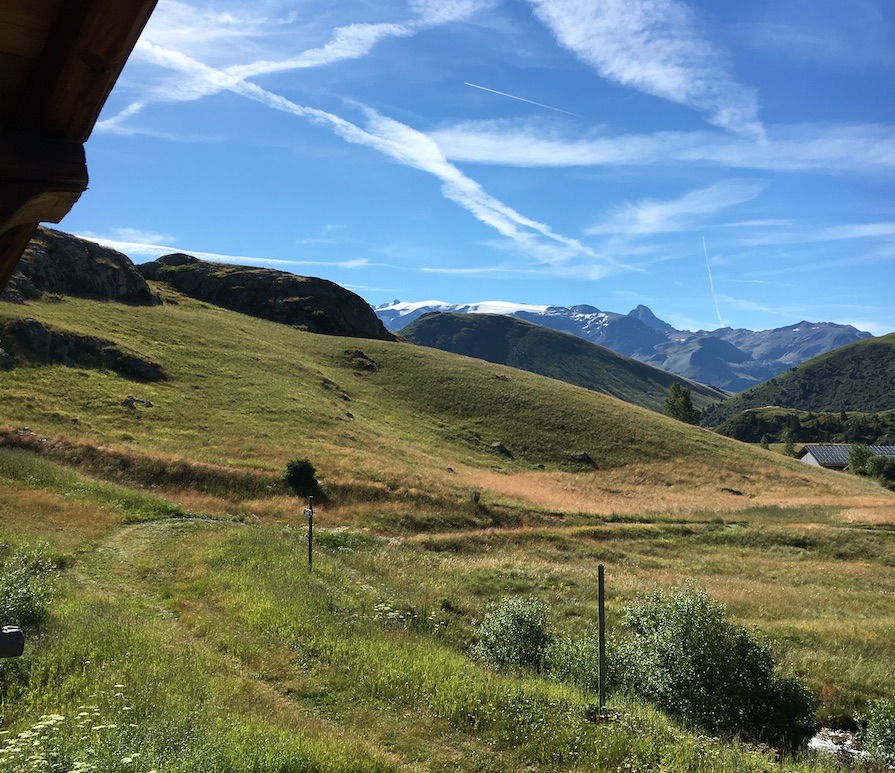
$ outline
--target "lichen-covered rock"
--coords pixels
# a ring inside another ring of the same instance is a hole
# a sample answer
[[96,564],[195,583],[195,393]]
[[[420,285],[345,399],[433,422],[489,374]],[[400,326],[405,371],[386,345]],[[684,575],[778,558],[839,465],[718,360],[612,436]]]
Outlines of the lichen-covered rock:
[[200,260],[192,256],[177,253],[140,265],[139,270],[146,279],[163,282],[187,295],[234,311],[294,326],[315,333],[385,340],[394,340],[394,336],[388,332],[371,307],[360,296],[326,279],[303,277],[272,269],[214,263]]
[[110,248],[55,230],[38,227],[0,299],[15,302],[39,298],[44,293],[49,293],[96,298],[150,306],[159,302],[138,270],[127,256]]

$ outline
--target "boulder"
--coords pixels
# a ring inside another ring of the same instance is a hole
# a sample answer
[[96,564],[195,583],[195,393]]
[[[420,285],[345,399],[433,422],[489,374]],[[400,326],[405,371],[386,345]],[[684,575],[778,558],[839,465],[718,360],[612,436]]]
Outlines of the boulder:
[[95,298],[144,305],[153,305],[159,302],[130,259],[120,252],[68,234],[39,226],[2,294],[0,300],[15,302],[39,298],[45,293]]

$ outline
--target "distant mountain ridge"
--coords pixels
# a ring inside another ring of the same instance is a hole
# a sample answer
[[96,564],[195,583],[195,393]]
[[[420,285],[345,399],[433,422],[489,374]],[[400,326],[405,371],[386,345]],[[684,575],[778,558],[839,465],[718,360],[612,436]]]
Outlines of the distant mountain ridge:
[[851,326],[825,322],[800,322],[796,324],[765,331],[725,328],[708,331],[681,331],[660,319],[646,306],[640,305],[626,314],[602,310],[587,304],[565,307],[492,301],[464,304],[450,304],[438,301],[410,303],[394,302],[376,307],[375,312],[388,329],[397,331],[424,314],[435,312],[470,314],[503,314],[574,335],[624,355],[695,381],[716,386],[731,392],[739,392],[761,383],[810,358],[872,336]]
[[661,412],[670,387],[675,381],[690,389],[694,403],[699,406],[708,406],[725,398],[727,394],[721,390],[691,381],[622,355],[573,335],[506,315],[496,314],[462,314],[446,312],[429,314],[418,318],[402,329],[401,335],[413,343],[505,365],[552,378],[606,394],[646,408]]
[[769,406],[813,412],[857,412],[872,413],[895,409],[895,333],[855,342],[831,352],[827,352],[788,370],[764,383],[714,405],[703,413],[704,426],[717,426],[732,419],[740,413]]

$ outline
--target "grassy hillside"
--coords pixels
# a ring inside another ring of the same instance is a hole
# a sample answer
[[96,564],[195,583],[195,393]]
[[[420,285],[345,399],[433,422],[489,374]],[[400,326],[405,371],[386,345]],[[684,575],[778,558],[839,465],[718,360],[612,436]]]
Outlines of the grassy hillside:
[[727,395],[721,390],[687,380],[624,356],[575,336],[502,315],[438,313],[423,316],[402,329],[400,334],[415,343],[528,371],[607,394],[637,405],[661,411],[670,386],[675,382],[683,383],[691,389],[693,402],[699,406],[711,405]]
[[[0,771],[21,771],[37,752],[70,770],[83,761],[103,771],[500,771],[504,770],[833,771],[836,762],[776,761],[769,750],[708,738],[621,694],[611,694],[612,722],[593,723],[593,690],[543,674],[493,671],[468,657],[477,621],[501,598],[533,595],[549,604],[551,624],[565,637],[586,637],[596,621],[596,566],[606,564],[609,626],[620,635],[623,606],[645,592],[693,579],[724,603],[735,621],[761,630],[786,672],[800,675],[817,698],[821,718],[841,722],[891,690],[895,652],[895,496],[860,478],[822,471],[556,380],[406,344],[318,336],[219,309],[163,290],[164,306],[141,308],[71,299],[0,308],[0,321],[29,315],[54,328],[100,336],[163,365],[168,380],[144,384],[101,370],[24,363],[0,378],[0,438],[30,451],[0,449],[0,579],[15,578],[17,565],[48,567],[53,612],[30,628],[26,658],[0,663],[0,709],[6,737]],[[314,573],[305,564],[305,502],[286,494],[279,479],[287,459],[311,458],[328,499],[317,505]],[[595,467],[572,461],[576,451],[588,452]],[[152,403],[121,405],[127,395]],[[512,459],[491,447],[503,442]]]
[[772,406],[817,412],[843,411],[876,412],[895,408],[895,333],[884,336],[862,340],[812,359],[770,380],[712,406],[703,413],[703,425],[717,426],[743,410]]

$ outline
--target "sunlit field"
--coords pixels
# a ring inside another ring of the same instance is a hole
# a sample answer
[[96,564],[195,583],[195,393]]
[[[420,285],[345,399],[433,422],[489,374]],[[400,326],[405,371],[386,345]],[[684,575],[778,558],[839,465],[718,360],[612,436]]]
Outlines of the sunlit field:
[[[768,642],[782,673],[802,679],[817,701],[817,723],[852,726],[874,699],[893,695],[895,655],[895,494],[856,476],[826,472],[559,382],[404,344],[321,337],[233,314],[165,292],[168,304],[148,309],[77,300],[0,307],[0,317],[34,316],[46,324],[114,339],[165,367],[168,380],[146,385],[103,371],[42,364],[20,367],[0,375],[0,530],[6,564],[26,548],[46,557],[47,612],[27,628],[26,656],[0,663],[3,727],[0,771],[42,770],[162,771],[837,770],[836,761],[708,736],[616,691],[610,694],[608,722],[596,722],[594,691],[545,673],[494,670],[469,656],[477,625],[496,602],[516,596],[544,600],[558,635],[589,637],[597,620],[597,568],[606,566],[609,634],[623,636],[623,608],[654,589],[671,590],[691,579],[726,606],[730,618]],[[296,456],[313,461],[323,493],[315,503],[313,572],[307,569],[307,500],[293,496],[281,479],[285,463]],[[129,393],[153,404],[130,409],[120,403]],[[570,455],[587,451],[595,465],[581,466]],[[357,351],[379,368],[359,368]],[[503,443],[513,457],[495,452],[492,442]]]

